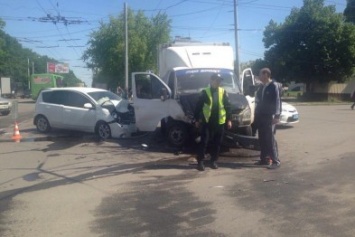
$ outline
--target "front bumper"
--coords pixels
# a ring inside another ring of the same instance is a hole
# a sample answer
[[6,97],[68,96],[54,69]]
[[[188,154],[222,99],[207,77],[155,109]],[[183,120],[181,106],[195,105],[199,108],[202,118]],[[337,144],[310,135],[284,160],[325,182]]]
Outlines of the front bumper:
[[126,138],[131,137],[133,133],[135,133],[137,129],[136,128],[135,124],[123,125],[118,124],[120,123],[115,122],[109,124],[111,130],[111,134],[112,138]]
[[7,104],[0,104],[0,112],[7,112],[11,111],[11,106]]
[[284,125],[298,123],[299,121],[299,114],[297,113],[283,113],[285,114],[281,114],[280,119],[280,120],[279,124]]
[[234,133],[229,131],[225,131],[223,144],[227,146],[236,147],[241,147],[247,149],[256,150],[260,150],[260,147],[258,137],[252,136],[247,136]]

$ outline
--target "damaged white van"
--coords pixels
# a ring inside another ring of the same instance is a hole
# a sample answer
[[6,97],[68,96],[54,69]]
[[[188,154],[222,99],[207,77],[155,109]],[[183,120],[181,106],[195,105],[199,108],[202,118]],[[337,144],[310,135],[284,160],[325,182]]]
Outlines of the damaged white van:
[[192,121],[195,108],[201,91],[209,85],[211,75],[214,73],[220,73],[224,79],[221,85],[228,93],[232,108],[232,121],[233,127],[230,132],[249,135],[251,120],[251,110],[247,99],[241,92],[238,82],[235,78],[233,71],[229,69],[211,68],[179,68],[170,72],[168,79],[166,83],[156,75],[151,73],[133,73],[132,78],[132,99],[135,112],[136,122],[136,126],[139,131],[154,131],[160,125],[163,132],[167,137],[168,141],[175,146],[181,146],[195,138],[196,132],[193,126]]

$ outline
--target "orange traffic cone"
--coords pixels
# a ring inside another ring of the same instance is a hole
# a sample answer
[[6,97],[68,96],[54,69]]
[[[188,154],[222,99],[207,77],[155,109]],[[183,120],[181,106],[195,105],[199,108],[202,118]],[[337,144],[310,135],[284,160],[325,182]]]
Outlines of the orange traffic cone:
[[20,141],[22,137],[20,134],[19,129],[17,122],[15,122],[14,131],[12,138],[15,142],[20,142]]

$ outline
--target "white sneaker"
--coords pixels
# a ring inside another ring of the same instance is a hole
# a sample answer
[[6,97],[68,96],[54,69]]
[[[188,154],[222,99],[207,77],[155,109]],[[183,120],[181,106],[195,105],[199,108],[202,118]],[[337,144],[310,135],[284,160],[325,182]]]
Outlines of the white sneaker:
[[277,163],[273,163],[268,166],[267,168],[270,169],[276,169],[280,167],[281,163],[280,161],[277,161]]

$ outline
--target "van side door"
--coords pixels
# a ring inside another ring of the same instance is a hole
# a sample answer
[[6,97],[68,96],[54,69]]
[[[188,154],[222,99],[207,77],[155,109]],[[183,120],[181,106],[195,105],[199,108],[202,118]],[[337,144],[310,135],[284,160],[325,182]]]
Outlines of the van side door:
[[141,131],[154,131],[161,120],[169,115],[169,106],[171,102],[171,91],[169,87],[157,76],[155,74],[142,72],[138,72],[136,73],[132,73],[132,86],[133,106],[135,111],[136,123],[136,127]]

